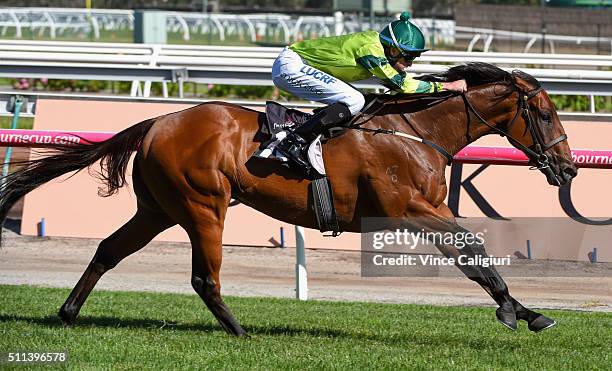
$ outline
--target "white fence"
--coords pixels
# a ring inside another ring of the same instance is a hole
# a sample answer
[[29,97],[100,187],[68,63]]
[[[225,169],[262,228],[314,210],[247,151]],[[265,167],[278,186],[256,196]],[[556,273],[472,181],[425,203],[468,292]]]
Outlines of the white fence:
[[[222,41],[231,36],[255,42],[267,36],[272,36],[287,43],[302,38],[328,36],[362,30],[362,23],[353,17],[333,16],[302,16],[294,17],[284,14],[236,14],[181,12],[165,12],[167,21],[167,31],[180,33],[184,40],[189,40],[196,33],[213,35]],[[134,12],[130,10],[47,8],[2,8],[0,12],[0,20],[1,34],[5,36],[10,28],[14,28],[15,35],[19,38],[23,36],[23,29],[28,28],[32,32],[42,34],[47,33],[53,38],[70,33],[83,36],[91,35],[96,39],[100,39],[100,30],[132,30],[134,23]],[[434,31],[442,37],[452,37],[453,21],[439,21],[433,27],[424,20],[417,20],[421,26],[427,26],[427,32]],[[393,18],[378,18],[374,25],[367,25],[373,29],[380,29]],[[445,42],[452,42],[446,38]]]
[[551,54],[555,54],[555,44],[559,44],[574,45],[606,43],[610,45],[612,51],[612,38],[608,37],[593,37],[583,36],[561,35],[522,32],[469,27],[455,26],[455,39],[465,39],[470,40],[466,51],[471,52],[478,44],[481,40],[483,44],[483,51],[488,53],[494,40],[497,39],[504,41],[512,40],[513,41],[525,41],[526,43],[523,52],[528,53],[535,44],[543,40],[547,43]]
[[41,35],[48,33],[51,38],[69,34],[86,35],[92,32],[96,39],[100,38],[100,30],[133,29],[134,16],[132,10],[93,9],[89,12],[85,9],[53,8],[1,8],[0,13],[0,35],[5,36],[10,28],[14,28],[16,37],[23,38],[23,29],[27,28],[33,33]]
[[[222,41],[229,37],[233,37],[254,42],[270,36],[279,42],[289,43],[298,39],[335,35],[359,31],[365,28],[378,30],[394,18],[376,18],[374,24],[370,24],[368,18],[360,19],[355,16],[337,14],[333,16],[301,16],[295,17],[285,14],[232,14],[185,12],[166,12],[168,32],[181,33],[183,40],[190,40],[194,34],[205,34],[214,36]],[[95,40],[100,39],[100,31],[133,30],[134,14],[133,10],[48,8],[0,8],[0,35],[5,36],[10,29],[14,30],[15,37],[22,38],[24,28],[40,35],[47,33],[51,38],[71,34],[85,38],[92,35]],[[471,51],[482,42],[483,51],[488,52],[495,40],[509,40],[525,42],[524,52],[528,52],[543,36],[543,34],[456,26],[455,21],[419,18],[413,20],[423,31],[428,41],[433,35],[435,43],[454,44],[456,39],[469,40],[467,51]],[[546,34],[545,39],[551,53],[555,53],[555,44],[610,44],[612,49],[612,37],[590,37]]]
[[[0,76],[16,78],[41,78],[128,81],[134,81],[132,95],[149,96],[152,81],[163,82],[164,90],[163,95],[167,97],[166,82],[170,81],[179,82],[179,96],[183,96],[183,83],[187,81],[193,82],[238,85],[272,85],[270,74],[272,63],[281,48],[127,44],[112,43],[52,42],[9,40],[0,40]],[[510,69],[520,66],[560,67],[564,69],[538,68],[520,68],[538,79],[551,94],[586,95],[591,96],[591,111],[595,112],[594,96],[603,95],[612,96],[612,56],[528,54],[512,53],[479,53],[431,51],[424,54],[410,70],[415,73],[432,73],[445,71],[447,65],[471,61],[489,62]],[[382,88],[373,78],[354,84],[361,88]],[[581,69],[566,69],[569,65]],[[146,82],[141,87],[140,81]]]
[[[149,96],[150,81],[169,81],[249,85],[270,85],[270,67],[281,48],[170,45],[124,44],[119,43],[51,42],[12,40],[0,40],[0,77],[51,78],[129,81],[146,81],[142,95]],[[410,70],[415,73],[431,73],[443,71],[448,65],[472,61],[487,62],[510,68],[539,65],[546,68],[521,68],[540,80],[551,93],[562,94],[612,95],[612,56],[583,55],[500,53],[480,53],[431,51],[424,54]],[[373,79],[356,84],[360,87],[369,88],[381,87]],[[139,85],[135,84],[133,94],[137,94]],[[566,69],[571,66],[578,69]],[[550,69],[556,67],[564,69]]]
[[[230,64],[235,60],[241,67],[245,61],[252,67],[271,67],[272,62],[282,48],[274,47],[246,47],[142,44],[39,41],[14,40],[0,40],[0,61],[32,61],[41,62],[45,61],[87,63],[104,63],[108,62],[129,64],[205,66]],[[601,55],[552,54],[437,51],[428,51],[418,59],[418,63],[427,62],[437,64],[454,64],[472,61],[479,61],[508,66],[527,66],[540,65],[548,67],[561,67],[572,66],[605,70],[612,67],[612,56]]]
[[[190,40],[193,34],[211,34],[223,41],[228,37],[236,37],[254,42],[269,36],[286,43],[303,38],[328,36],[360,31],[364,26],[370,29],[382,29],[393,17],[376,18],[374,25],[363,23],[355,16],[344,16],[339,12],[334,16],[292,16],[285,14],[236,14],[181,12],[165,12],[167,20],[167,31],[180,33],[184,40]],[[71,33],[84,37],[91,34],[95,39],[100,39],[100,30],[132,30],[134,23],[134,12],[129,10],[93,9],[43,8],[0,8],[0,34],[4,36],[12,28],[19,39],[23,36],[23,29],[28,28],[31,32],[41,34],[47,33],[52,38]],[[454,40],[454,21],[423,19],[415,19],[414,22],[422,28],[429,39],[430,32],[436,36],[436,41],[451,44]]]

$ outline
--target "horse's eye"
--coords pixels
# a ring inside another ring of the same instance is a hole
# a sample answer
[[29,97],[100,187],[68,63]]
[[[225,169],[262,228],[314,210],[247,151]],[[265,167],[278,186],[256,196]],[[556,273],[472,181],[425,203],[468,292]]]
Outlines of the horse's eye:
[[551,113],[547,111],[545,111],[541,113],[541,117],[543,121],[550,122],[552,118]]

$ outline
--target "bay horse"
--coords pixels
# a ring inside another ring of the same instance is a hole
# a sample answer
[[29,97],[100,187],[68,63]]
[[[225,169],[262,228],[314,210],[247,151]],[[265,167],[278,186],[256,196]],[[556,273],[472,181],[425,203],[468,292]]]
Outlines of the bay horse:
[[[126,257],[141,249],[159,233],[177,224],[187,231],[192,247],[192,286],[226,332],[238,336],[247,335],[222,299],[219,275],[222,259],[222,235],[227,208],[232,198],[281,221],[310,228],[317,228],[316,216],[309,201],[309,181],[275,161],[250,158],[261,143],[257,138],[260,125],[265,119],[264,113],[222,102],[208,102],[185,110],[146,120],[128,128],[106,141],[53,148],[52,153],[22,163],[20,168],[7,176],[0,197],[0,217],[3,223],[14,202],[40,185],[66,173],[79,171],[99,162],[102,170],[98,175],[107,188],[102,195],[111,195],[126,183],[125,174],[131,154],[136,151],[132,174],[134,192],[137,198],[137,211],[131,219],[101,243],[84,273],[59,311],[59,315],[65,326],[73,325],[82,306],[100,277]],[[508,72],[483,62],[450,67],[445,73],[422,77],[437,81],[467,80],[468,90],[465,94],[453,93],[440,96],[377,95],[374,113],[364,112],[349,130],[324,144],[324,161],[333,188],[339,226],[345,231],[361,232],[361,217],[391,217],[426,231],[463,232],[444,201],[447,194],[445,170],[448,160],[442,153],[453,155],[473,141],[485,135],[495,133],[507,136],[510,143],[527,154],[531,163],[545,174],[550,184],[560,187],[577,175],[565,134],[552,102],[535,78],[519,71]],[[554,321],[523,306],[509,294],[508,287],[494,267],[457,266],[467,276],[481,285],[497,304],[496,315],[500,322],[511,329],[517,329],[517,319],[527,321],[530,330],[539,331],[555,325]],[[436,245],[446,257],[486,255],[483,244],[460,248],[450,245]],[[399,132],[419,137],[430,142],[424,143],[386,134]],[[389,168],[397,169],[390,176]]]

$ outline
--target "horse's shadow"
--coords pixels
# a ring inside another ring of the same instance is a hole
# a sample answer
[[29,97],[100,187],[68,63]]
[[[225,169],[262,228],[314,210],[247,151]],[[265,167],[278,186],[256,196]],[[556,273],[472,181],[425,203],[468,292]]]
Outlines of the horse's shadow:
[[[307,336],[319,338],[342,338],[356,340],[365,340],[393,344],[404,342],[417,345],[436,346],[448,346],[450,342],[458,346],[480,349],[489,342],[486,337],[469,339],[469,341],[460,337],[448,337],[444,335],[436,334],[418,335],[408,330],[404,333],[391,335],[387,334],[352,332],[334,329],[317,327],[300,327],[292,325],[248,325],[244,327],[250,335],[259,336]],[[122,328],[152,329],[176,331],[197,331],[207,333],[223,333],[222,328],[215,323],[174,323],[156,319],[126,318],[121,318],[105,316],[80,316],[74,327]],[[60,328],[64,327],[57,316],[34,317],[0,314],[0,322],[13,321],[22,321],[52,328]],[[520,348],[520,341],[505,344],[510,348]]]

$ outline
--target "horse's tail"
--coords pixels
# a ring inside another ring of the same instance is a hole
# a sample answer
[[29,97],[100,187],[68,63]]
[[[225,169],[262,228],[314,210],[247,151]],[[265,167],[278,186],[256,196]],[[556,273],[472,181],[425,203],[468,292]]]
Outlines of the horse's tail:
[[104,183],[105,188],[100,188],[98,194],[104,197],[114,194],[126,184],[125,173],[132,152],[136,151],[143,139],[157,119],[147,119],[122,131],[105,141],[95,143],[91,142],[74,144],[68,146],[52,145],[48,156],[12,163],[20,168],[7,175],[2,181],[0,189],[0,226],[2,226],[11,207],[25,195],[39,186],[53,179],[69,172],[82,170],[100,161],[101,171],[93,174]]

